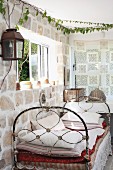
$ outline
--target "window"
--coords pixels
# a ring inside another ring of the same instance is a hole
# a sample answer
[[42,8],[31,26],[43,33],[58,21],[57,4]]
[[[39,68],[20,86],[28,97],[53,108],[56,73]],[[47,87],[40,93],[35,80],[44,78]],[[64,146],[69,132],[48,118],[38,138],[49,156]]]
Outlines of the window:
[[19,61],[18,65],[18,69],[19,75],[18,77],[20,81],[24,81],[28,80],[33,81],[37,81],[44,77],[49,78],[48,61],[48,47],[44,46],[45,45],[40,45],[33,43],[30,42],[26,40],[25,43],[24,53],[24,57],[22,61]]
[[[58,56],[60,56],[62,55],[60,51],[57,49],[62,48],[62,43],[60,42],[58,42],[49,38],[38,34],[24,28],[20,27],[19,30],[23,37],[27,40],[25,42],[24,59],[23,57],[22,61],[17,61],[17,81],[29,81],[33,82],[33,86],[35,83],[36,82],[42,80],[42,83],[44,79],[41,78],[46,78],[49,80],[49,84],[50,83],[54,81],[58,82],[58,81],[61,82],[62,78],[59,81],[58,70]],[[36,81],[34,82],[32,81]]]
[[29,60],[30,68],[30,80],[36,81],[42,78],[43,77],[49,78],[48,63],[48,47],[47,47],[43,45],[39,45],[32,43],[30,43],[31,52]]

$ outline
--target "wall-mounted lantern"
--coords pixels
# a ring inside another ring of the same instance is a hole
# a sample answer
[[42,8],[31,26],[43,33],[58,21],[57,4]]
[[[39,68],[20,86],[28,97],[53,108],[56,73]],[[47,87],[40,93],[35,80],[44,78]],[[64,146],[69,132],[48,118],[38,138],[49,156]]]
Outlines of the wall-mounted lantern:
[[1,39],[1,49],[2,53],[1,55],[3,60],[17,60],[22,59],[24,52],[24,39],[20,33],[21,32],[17,32],[17,29],[8,29],[4,32],[3,33]]

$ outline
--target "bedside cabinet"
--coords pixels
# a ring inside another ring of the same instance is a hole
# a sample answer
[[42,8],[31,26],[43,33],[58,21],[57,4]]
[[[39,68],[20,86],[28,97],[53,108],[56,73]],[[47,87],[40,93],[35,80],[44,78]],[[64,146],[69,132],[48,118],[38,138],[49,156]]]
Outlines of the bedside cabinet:
[[64,102],[69,101],[73,99],[74,99],[74,101],[78,102],[84,100],[85,93],[85,89],[83,88],[71,88],[69,89],[65,89],[63,92],[63,100]]

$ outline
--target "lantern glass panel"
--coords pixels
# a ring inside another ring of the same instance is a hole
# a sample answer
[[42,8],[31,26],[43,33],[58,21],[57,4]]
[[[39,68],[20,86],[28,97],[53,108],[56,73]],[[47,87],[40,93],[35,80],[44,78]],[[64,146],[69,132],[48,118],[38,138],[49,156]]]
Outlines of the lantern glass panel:
[[23,41],[16,40],[16,54],[17,58],[22,58],[23,56]]
[[4,60],[5,59],[10,58],[14,58],[14,40],[4,40],[3,45]]

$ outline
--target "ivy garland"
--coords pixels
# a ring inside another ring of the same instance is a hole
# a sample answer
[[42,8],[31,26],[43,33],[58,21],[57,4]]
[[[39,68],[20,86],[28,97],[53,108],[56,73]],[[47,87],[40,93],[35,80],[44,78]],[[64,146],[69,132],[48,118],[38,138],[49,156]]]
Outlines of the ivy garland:
[[[44,13],[42,15],[43,19],[45,16],[45,19],[46,17],[49,23],[54,22],[57,29],[58,30],[64,31],[62,32],[65,34],[76,33],[80,33],[84,34],[90,32],[90,33],[96,31],[101,31],[105,30],[109,31],[108,30],[113,28],[113,24],[98,23],[88,22],[77,21],[67,20],[56,19],[50,16],[48,16],[46,11],[44,11]],[[72,28],[66,27],[62,25],[64,22],[76,23],[83,24],[95,25],[95,27],[89,26],[91,27],[76,27]]]
[[[5,0],[0,0],[0,13],[2,13],[7,25],[8,25],[9,28],[10,26],[10,17],[14,9],[15,5],[20,5],[22,2],[22,12],[18,23],[21,25],[23,25],[28,19],[30,12],[29,7],[25,7],[24,9],[24,5],[31,6],[36,12],[35,16],[38,16],[39,12],[42,16],[42,18],[47,18],[48,22],[50,23],[54,23],[54,25],[57,29],[58,30],[62,31],[64,34],[77,33],[83,33],[81,34],[90,33],[96,31],[104,31],[104,30],[108,31],[108,30],[113,28],[113,24],[98,23],[88,22],[77,21],[67,20],[56,19],[48,15],[47,16],[47,12],[30,4],[23,1],[22,0],[15,0],[15,3],[13,3],[13,7],[11,13],[8,13],[9,17],[9,22],[8,24],[5,17],[6,11],[6,6],[4,4],[6,3]],[[64,22],[76,23],[83,24],[87,24],[90,26],[88,27],[77,27],[71,28],[64,26],[63,25]],[[8,1],[10,0],[7,0],[7,8],[9,8]],[[20,2],[18,3],[16,3],[16,1]],[[18,27],[17,25],[16,27]],[[93,25],[95,26],[92,26]]]

